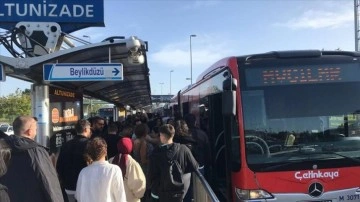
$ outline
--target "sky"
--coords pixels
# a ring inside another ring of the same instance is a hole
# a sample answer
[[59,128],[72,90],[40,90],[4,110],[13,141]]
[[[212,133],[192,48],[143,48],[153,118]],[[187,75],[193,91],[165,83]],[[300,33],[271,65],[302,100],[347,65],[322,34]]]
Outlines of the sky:
[[[151,94],[155,95],[164,94],[174,94],[191,83],[186,78],[191,78],[190,51],[190,35],[197,35],[191,38],[192,56],[192,75],[194,84],[199,74],[221,58],[232,56],[236,56],[282,50],[294,50],[317,49],[333,50],[338,49],[349,51],[355,51],[354,5],[353,0],[221,0],[217,1],[203,0],[104,0],[104,13],[105,27],[95,27],[83,29],[70,34],[78,37],[95,43],[112,36],[136,36],[148,43],[147,59],[150,72]],[[21,89],[30,88],[31,83],[7,77],[5,82],[0,83],[0,96],[5,96],[19,88]],[[6,55],[6,50],[1,48],[0,53]],[[83,35],[91,36],[88,38],[83,38]],[[171,90],[170,87],[170,74],[171,76]]]

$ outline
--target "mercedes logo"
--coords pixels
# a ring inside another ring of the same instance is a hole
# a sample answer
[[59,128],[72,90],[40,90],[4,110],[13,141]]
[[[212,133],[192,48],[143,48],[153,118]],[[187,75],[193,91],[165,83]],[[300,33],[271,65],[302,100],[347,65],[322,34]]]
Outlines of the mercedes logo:
[[314,183],[313,183],[309,186],[308,191],[309,195],[313,197],[317,197],[321,196],[324,190],[323,185],[317,182],[316,182]]

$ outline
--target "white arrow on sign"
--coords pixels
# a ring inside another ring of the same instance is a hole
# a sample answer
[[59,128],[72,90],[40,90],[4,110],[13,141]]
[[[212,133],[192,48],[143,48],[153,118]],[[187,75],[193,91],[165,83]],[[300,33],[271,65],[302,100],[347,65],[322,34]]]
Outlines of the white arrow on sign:
[[79,63],[77,64],[45,64],[43,67],[43,79],[46,81],[83,81],[116,80],[123,80],[123,65],[120,63],[107,63],[103,64],[95,63]]

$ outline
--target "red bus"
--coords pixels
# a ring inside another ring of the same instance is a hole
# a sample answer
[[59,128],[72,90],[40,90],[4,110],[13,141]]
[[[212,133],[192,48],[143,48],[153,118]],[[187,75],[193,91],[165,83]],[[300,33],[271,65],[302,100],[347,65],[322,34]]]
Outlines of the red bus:
[[217,62],[201,74],[194,84],[183,89],[171,100],[174,111],[183,116],[189,113],[196,115],[198,126],[208,133],[212,150],[212,162],[206,177],[221,201],[234,201],[319,202],[360,201],[360,52],[306,50],[302,51],[280,51],[236,57],[228,57]]

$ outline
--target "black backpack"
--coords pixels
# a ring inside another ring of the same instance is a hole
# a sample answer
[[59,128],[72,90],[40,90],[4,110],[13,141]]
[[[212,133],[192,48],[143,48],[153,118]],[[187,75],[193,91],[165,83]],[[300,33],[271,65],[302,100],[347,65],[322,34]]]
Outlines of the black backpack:
[[180,202],[183,198],[184,192],[183,171],[179,163],[175,158],[178,154],[180,150],[181,145],[180,144],[178,145],[174,145],[174,153],[170,159],[166,156],[166,152],[164,152],[164,163],[163,168],[161,174],[161,188],[159,194],[159,200],[162,201]]

